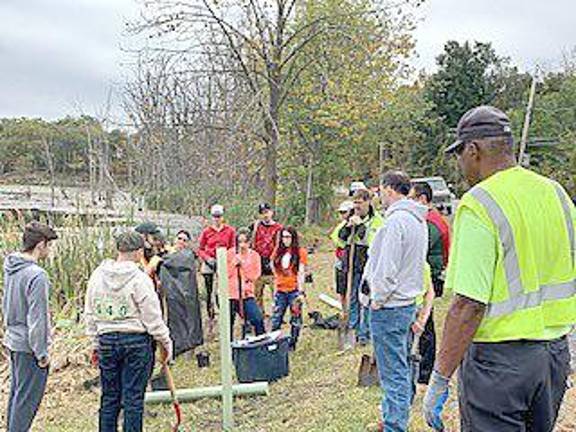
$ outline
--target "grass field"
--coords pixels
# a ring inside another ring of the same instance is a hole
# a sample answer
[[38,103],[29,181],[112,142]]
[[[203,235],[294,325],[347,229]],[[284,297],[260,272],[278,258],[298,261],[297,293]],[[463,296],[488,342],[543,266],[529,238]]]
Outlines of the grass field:
[[[368,425],[377,421],[380,392],[379,388],[360,388],[356,386],[358,366],[363,352],[368,352],[369,348],[358,348],[341,356],[338,352],[336,332],[305,328],[297,351],[290,355],[291,371],[290,376],[270,386],[270,395],[266,397],[237,398],[234,405],[235,422],[238,431],[323,431],[365,431]],[[54,367],[62,370],[51,375],[49,387],[34,429],[41,432],[71,431],[97,431],[98,390],[86,391],[82,382],[96,376],[97,372],[88,365],[88,343],[81,335],[81,328],[65,331],[65,337],[56,338]],[[173,370],[178,387],[193,387],[219,384],[218,342],[212,342],[205,347],[211,353],[211,368],[198,369],[195,361],[186,361],[179,358]],[[185,431],[221,431],[221,406],[218,400],[205,400],[184,405]],[[328,251],[321,251],[311,257],[316,279],[315,288],[308,293],[308,310],[319,310],[325,314],[333,313],[316,299],[320,292],[332,292],[332,257]],[[171,406],[153,406],[145,420],[145,431],[169,431],[174,417]],[[576,394],[571,390],[566,398],[557,431],[576,431],[575,414]],[[420,415],[421,398],[424,388],[419,388],[411,419],[410,431],[427,431]],[[458,412],[453,390],[446,412],[447,431],[458,431]],[[0,406],[5,407],[8,389],[5,362],[0,367]],[[442,321],[449,300],[443,299],[437,303],[437,323]],[[58,366],[58,351],[68,353]]]

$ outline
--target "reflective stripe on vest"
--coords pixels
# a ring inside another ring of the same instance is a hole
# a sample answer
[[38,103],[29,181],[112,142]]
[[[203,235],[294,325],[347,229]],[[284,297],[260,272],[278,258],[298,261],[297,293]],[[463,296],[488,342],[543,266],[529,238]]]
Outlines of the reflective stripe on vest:
[[554,182],[555,189],[558,197],[562,205],[565,216],[567,227],[569,239],[571,247],[571,252],[572,262],[576,261],[575,260],[576,248],[576,244],[575,229],[571,215],[570,205],[560,185]]
[[[558,284],[548,284],[540,286],[538,291],[526,293],[523,286],[513,230],[508,220],[500,206],[487,191],[478,186],[469,192],[484,208],[497,229],[504,253],[503,262],[508,287],[509,299],[501,302],[487,304],[485,316],[489,318],[510,314],[516,311],[540,306],[543,301],[568,299],[576,294],[576,280]],[[572,263],[574,261],[574,227],[570,212],[570,208],[561,188],[555,183],[556,191],[563,207],[571,246]]]

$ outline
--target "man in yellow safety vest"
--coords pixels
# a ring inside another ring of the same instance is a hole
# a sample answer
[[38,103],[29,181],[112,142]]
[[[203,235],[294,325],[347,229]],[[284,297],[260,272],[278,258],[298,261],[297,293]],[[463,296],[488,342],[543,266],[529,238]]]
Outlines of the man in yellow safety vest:
[[576,299],[575,240],[576,210],[565,190],[556,182],[517,165],[513,151],[513,141],[509,119],[501,110],[487,106],[480,106],[469,111],[460,119],[457,129],[457,140],[445,151],[457,155],[458,165],[472,188],[463,196],[457,211],[454,227],[454,240],[447,273],[446,288],[456,293],[446,319],[440,350],[424,401],[424,415],[428,424],[436,430],[443,430],[441,414],[447,396],[450,377],[459,368],[459,400],[462,431],[552,431],[566,389],[570,358],[566,336],[576,322]]

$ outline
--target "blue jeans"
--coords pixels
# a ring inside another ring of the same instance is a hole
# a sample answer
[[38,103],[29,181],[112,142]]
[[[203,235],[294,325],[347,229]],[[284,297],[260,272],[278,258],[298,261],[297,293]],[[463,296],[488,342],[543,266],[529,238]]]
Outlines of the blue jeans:
[[[263,315],[254,298],[245,298],[243,301],[243,311],[246,321],[250,323],[254,327],[256,336],[265,333],[264,319]],[[231,337],[232,337],[235,319],[236,314],[240,315],[239,300],[231,299],[230,302],[230,311],[231,317],[230,321],[231,329]]]
[[10,376],[11,382],[10,393],[7,411],[7,432],[26,432],[30,429],[35,416],[42,400],[47,382],[48,372],[48,368],[40,368],[33,354],[24,352],[16,352],[10,351]]
[[409,363],[409,340],[410,328],[415,316],[415,305],[371,310],[371,326],[373,347],[378,367],[380,383],[383,393],[381,407],[382,418],[385,432],[403,432],[407,430],[412,391],[411,370]]
[[290,306],[291,318],[290,322],[291,328],[291,347],[294,348],[298,340],[302,323],[301,303],[299,299],[300,293],[297,289],[290,292],[276,292],[274,298],[274,307],[272,319],[272,331],[278,330],[281,328],[286,310]]
[[143,428],[144,395],[147,383],[151,375],[154,359],[151,336],[147,334],[129,333],[110,333],[99,336],[99,365],[101,377],[101,404],[99,414],[99,432],[116,432],[120,410],[123,409],[123,432],[141,432]]
[[353,274],[352,287],[352,291],[350,296],[349,325],[349,329],[355,329],[357,339],[367,341],[370,339],[370,309],[362,306],[358,298],[359,290],[362,277],[362,273],[356,272]]

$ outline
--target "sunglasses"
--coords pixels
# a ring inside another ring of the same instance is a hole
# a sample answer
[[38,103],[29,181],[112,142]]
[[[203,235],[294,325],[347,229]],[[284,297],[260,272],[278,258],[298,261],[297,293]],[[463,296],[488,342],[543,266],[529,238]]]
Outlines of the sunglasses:
[[471,141],[464,141],[454,149],[453,154],[458,157],[462,155],[468,143],[473,142]]

